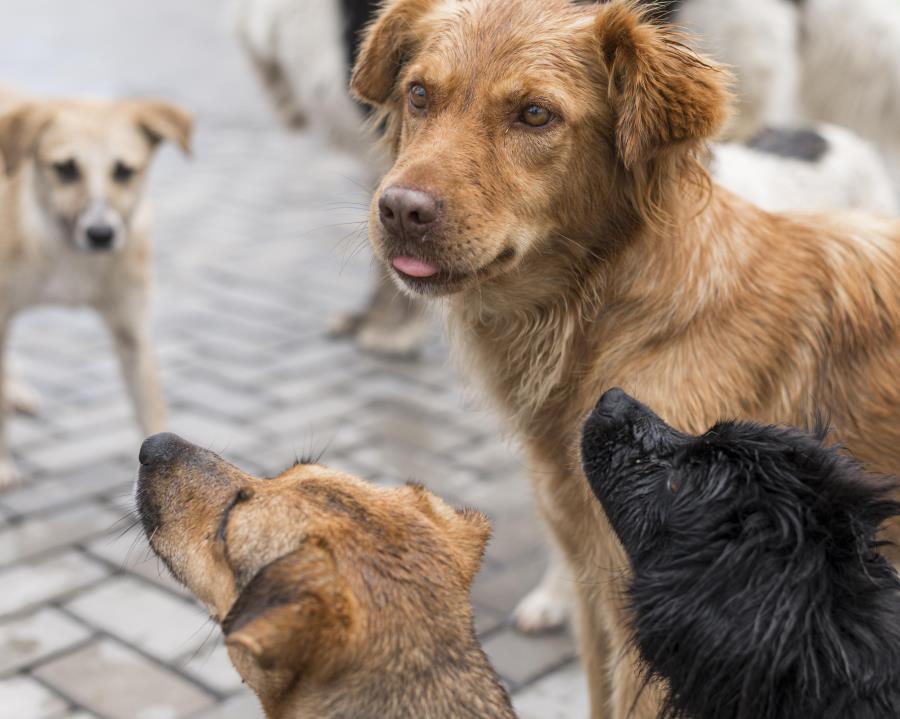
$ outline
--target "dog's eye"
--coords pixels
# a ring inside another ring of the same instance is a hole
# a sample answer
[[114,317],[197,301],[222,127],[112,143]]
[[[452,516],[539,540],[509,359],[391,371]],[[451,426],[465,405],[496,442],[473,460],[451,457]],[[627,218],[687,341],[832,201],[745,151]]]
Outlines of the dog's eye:
[[679,478],[673,475],[667,479],[667,488],[671,493],[675,494],[679,492],[681,488],[681,483]]
[[409,102],[412,107],[417,110],[424,110],[427,108],[428,98],[426,89],[420,84],[414,84],[410,87],[409,94]]
[[132,178],[135,173],[135,169],[132,167],[120,161],[117,161],[113,169],[113,178],[116,182],[123,183],[127,182]]
[[64,161],[53,163],[52,167],[58,178],[62,181],[68,183],[78,180],[80,176],[80,171],[74,159],[69,159]]
[[553,114],[545,107],[535,104],[530,104],[521,112],[520,119],[526,125],[537,128],[546,126],[553,119]]

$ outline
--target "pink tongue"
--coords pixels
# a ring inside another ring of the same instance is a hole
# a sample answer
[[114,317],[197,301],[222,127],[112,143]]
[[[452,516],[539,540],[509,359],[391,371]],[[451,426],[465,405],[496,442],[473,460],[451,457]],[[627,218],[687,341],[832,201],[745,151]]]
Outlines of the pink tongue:
[[404,274],[412,277],[425,278],[435,275],[439,271],[435,267],[421,260],[407,256],[400,256],[391,261],[394,268]]

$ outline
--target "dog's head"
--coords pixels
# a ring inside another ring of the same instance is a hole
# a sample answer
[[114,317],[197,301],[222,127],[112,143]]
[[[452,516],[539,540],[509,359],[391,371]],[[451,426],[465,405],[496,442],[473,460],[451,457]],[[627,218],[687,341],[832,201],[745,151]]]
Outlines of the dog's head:
[[299,463],[276,478],[262,479],[245,474],[222,459],[169,433],[146,439],[140,454],[141,467],[136,493],[138,511],[151,546],[177,577],[202,601],[222,627],[230,655],[238,671],[269,707],[283,700],[288,689],[299,684],[312,693],[338,676],[375,675],[404,663],[424,672],[435,668],[416,666],[415,659],[434,656],[438,645],[452,653],[460,627],[471,629],[470,584],[478,569],[490,530],[486,517],[471,510],[455,510],[418,485],[383,489],[319,465]]
[[165,102],[148,100],[109,101],[35,101],[21,104],[0,116],[0,149],[7,174],[12,176],[27,162],[32,168],[33,187],[39,208],[55,233],[80,250],[105,251],[120,249],[126,241],[131,222],[140,204],[146,172],[155,149],[163,139],[176,142],[185,152],[189,152],[192,120],[186,112]]
[[557,251],[579,255],[585,237],[620,234],[660,200],[659,190],[705,138],[712,136],[725,117],[726,94],[722,73],[703,62],[670,32],[642,17],[629,3],[575,5],[565,0],[491,2],[487,0],[390,0],[365,36],[351,82],[356,96],[381,110],[396,160],[374,196],[370,218],[370,236],[377,254],[388,263],[405,288],[426,294],[451,294],[509,273],[527,259]]
[[878,551],[876,536],[884,521],[900,513],[890,496],[898,488],[895,481],[865,474],[854,461],[824,444],[825,434],[723,421],[698,438],[675,431],[648,408],[618,389],[606,392],[588,419],[583,434],[582,457],[586,475],[630,557],[634,573],[630,592],[635,640],[651,675],[664,678],[672,688],[672,716],[710,717],[821,716],[817,711],[840,685],[844,700],[878,695],[893,682],[900,657],[900,580]]

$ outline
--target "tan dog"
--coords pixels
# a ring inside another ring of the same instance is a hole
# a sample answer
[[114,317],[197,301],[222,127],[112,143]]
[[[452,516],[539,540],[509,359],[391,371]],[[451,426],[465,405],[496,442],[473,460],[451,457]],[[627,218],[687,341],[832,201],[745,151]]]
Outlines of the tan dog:
[[[7,96],[0,99],[0,146],[8,179],[0,183],[0,377],[4,377],[2,351],[11,320],[18,311],[41,304],[87,305],[97,310],[110,329],[143,432],[158,432],[164,424],[164,409],[147,323],[150,264],[149,209],[143,197],[146,170],[160,141],[173,139],[186,153],[189,149],[192,121],[187,113],[167,103],[149,100],[111,102],[91,101],[19,101]],[[3,415],[0,411],[0,490],[18,478],[7,447]],[[7,405],[0,388],[0,408]]]
[[197,595],[223,629],[229,654],[237,670],[259,697],[270,719],[411,719],[509,719],[513,716],[508,697],[476,640],[468,594],[491,530],[487,519],[477,511],[453,509],[421,487],[380,488],[322,466],[300,463],[272,480],[248,476],[210,452],[168,433],[146,439],[140,454],[141,467],[136,493],[137,508],[151,545],[179,580]]
[[538,502],[574,572],[581,624],[580,637],[595,717],[656,717],[658,706],[649,692],[641,693],[620,600],[628,562],[580,472],[575,444],[582,419],[603,390],[617,385],[655,408],[668,423],[696,434],[723,416],[802,425],[818,406],[830,415],[839,438],[873,469],[898,471],[900,463],[900,224],[861,215],[770,215],[713,186],[696,156],[726,119],[726,76],[691,51],[672,32],[644,21],[631,3],[571,4],[563,0],[391,0],[369,30],[353,75],[353,90],[381,111],[396,158],[373,201],[369,230],[374,248],[409,292],[449,298],[450,321],[462,353],[525,445]]

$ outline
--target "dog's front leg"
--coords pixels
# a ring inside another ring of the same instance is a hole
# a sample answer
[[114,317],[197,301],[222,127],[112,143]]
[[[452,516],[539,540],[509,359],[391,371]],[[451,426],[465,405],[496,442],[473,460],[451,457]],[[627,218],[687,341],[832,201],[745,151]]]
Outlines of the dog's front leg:
[[140,426],[146,436],[165,430],[165,406],[158,375],[157,363],[150,336],[145,300],[142,296],[129,302],[118,303],[115,307],[101,308],[100,311],[112,334],[127,388],[133,403]]
[[1,317],[0,322],[0,491],[5,489],[19,482],[20,477],[9,450],[6,426],[7,417],[6,374],[6,341],[8,333],[9,317]]

